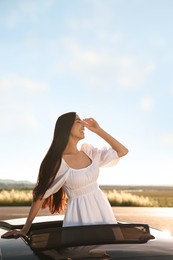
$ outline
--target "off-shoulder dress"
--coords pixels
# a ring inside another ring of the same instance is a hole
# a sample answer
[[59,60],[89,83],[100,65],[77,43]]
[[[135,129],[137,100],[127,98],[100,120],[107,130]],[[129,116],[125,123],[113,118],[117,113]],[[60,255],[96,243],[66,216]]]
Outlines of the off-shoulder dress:
[[91,159],[91,163],[88,167],[79,169],[70,168],[63,158],[61,164],[61,165],[52,185],[45,193],[44,198],[48,197],[52,194],[56,192],[62,187],[66,193],[68,198],[67,208],[65,214],[63,225],[64,226],[90,225],[93,224],[113,224],[117,223],[116,219],[114,215],[110,204],[107,199],[105,195],[99,187],[97,181],[99,174],[100,167],[106,167],[111,166],[117,163],[119,159],[116,151],[111,148],[104,147],[100,149],[96,148],[88,144],[84,144],[81,146],[81,150]]

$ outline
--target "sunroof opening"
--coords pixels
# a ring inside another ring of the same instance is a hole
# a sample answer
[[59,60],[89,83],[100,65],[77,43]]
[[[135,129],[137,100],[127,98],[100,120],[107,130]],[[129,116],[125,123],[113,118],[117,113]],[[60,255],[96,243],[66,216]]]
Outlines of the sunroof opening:
[[149,240],[155,238],[150,233],[149,225],[145,224],[105,224],[103,225],[88,225],[68,227],[60,227],[48,228],[37,230],[33,230],[29,233],[28,238],[28,242],[30,246],[33,250],[41,250],[59,248],[65,247],[80,246],[90,245],[113,244],[136,243],[145,243]]

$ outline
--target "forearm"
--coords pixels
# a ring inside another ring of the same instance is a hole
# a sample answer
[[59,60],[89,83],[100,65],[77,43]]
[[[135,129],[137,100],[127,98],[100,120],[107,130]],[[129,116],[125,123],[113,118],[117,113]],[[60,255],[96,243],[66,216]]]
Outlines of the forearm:
[[30,209],[27,219],[24,226],[23,225],[22,231],[26,234],[27,234],[35,217],[40,209],[44,201],[45,200],[36,200],[38,201],[33,201],[33,202]]
[[99,127],[95,133],[107,142],[117,153],[119,157],[121,157],[127,154],[128,153],[128,149],[113,137],[104,130],[103,129]]
[[34,202],[33,202],[25,224],[21,230],[12,230],[8,231],[1,236],[3,238],[7,238],[23,236],[27,234],[31,226],[33,220],[37,214],[42,205],[44,201],[45,200],[38,200]]
[[117,153],[120,158],[128,153],[128,149],[118,141],[105,131],[101,128],[97,122],[97,121],[92,118],[85,118],[87,119],[83,119],[83,123],[85,127],[99,136],[107,142]]

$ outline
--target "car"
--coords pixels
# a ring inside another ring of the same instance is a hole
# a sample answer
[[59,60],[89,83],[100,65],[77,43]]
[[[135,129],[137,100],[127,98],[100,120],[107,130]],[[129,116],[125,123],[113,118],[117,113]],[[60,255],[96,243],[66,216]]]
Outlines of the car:
[[[62,227],[64,216],[62,215],[54,215],[52,216],[46,216],[36,217],[27,236],[16,238],[15,237],[8,239],[0,238],[0,260],[13,259],[13,260],[46,259],[96,259],[143,260],[173,260],[173,236],[156,229],[152,228],[147,224],[118,222],[118,224],[90,225],[67,227]],[[7,231],[11,229],[20,229],[25,222],[26,218],[21,218],[3,221],[0,221],[0,237]]]

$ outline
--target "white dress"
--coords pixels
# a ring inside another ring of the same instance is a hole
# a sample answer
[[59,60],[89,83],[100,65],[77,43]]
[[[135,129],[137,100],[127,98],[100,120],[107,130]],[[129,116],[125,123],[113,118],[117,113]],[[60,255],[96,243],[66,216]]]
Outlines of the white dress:
[[62,163],[53,183],[49,189],[45,192],[44,198],[46,198],[52,194],[57,192],[62,186],[68,197],[68,202],[66,211],[63,223],[63,226],[72,226],[94,224],[113,224],[117,223],[116,219],[114,215],[111,207],[105,195],[101,190],[98,185],[97,181],[99,174],[99,168],[116,164],[118,162],[119,158],[116,151],[111,148],[107,148],[105,147],[101,149],[95,148],[92,145],[84,144],[81,146],[81,150],[88,155],[92,162],[88,167],[80,169],[74,169],[68,166],[64,159],[62,159]]

